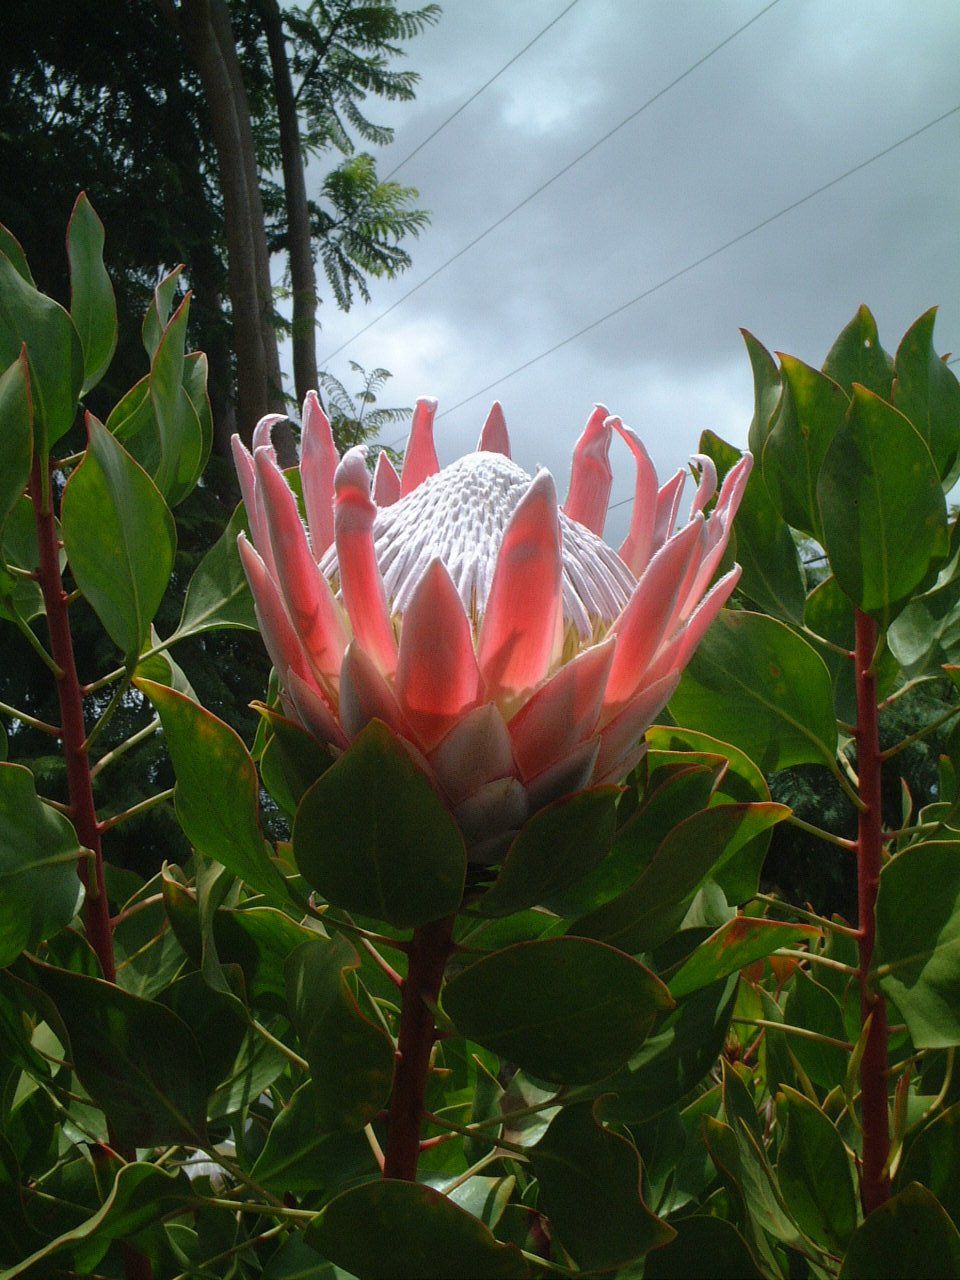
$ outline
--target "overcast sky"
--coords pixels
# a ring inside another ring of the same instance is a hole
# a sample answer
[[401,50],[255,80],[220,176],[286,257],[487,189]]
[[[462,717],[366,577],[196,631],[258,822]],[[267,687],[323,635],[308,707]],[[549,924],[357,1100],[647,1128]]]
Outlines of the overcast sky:
[[[354,387],[348,359],[393,371],[385,402],[409,405],[421,393],[438,396],[441,412],[960,103],[960,5],[951,0],[780,0],[752,25],[466,254],[327,362],[326,356],[557,171],[764,8],[764,0],[579,0],[537,43],[395,176],[418,189],[432,224],[410,247],[415,264],[395,282],[373,282],[371,303],[344,315],[328,299],[321,308],[320,363]],[[503,401],[517,462],[549,467],[565,493],[571,449],[594,402],[602,401],[641,434],[663,476],[682,464],[706,427],[742,446],[752,411],[752,382],[738,327],[747,326],[767,345],[820,365],[833,338],[862,300],[872,307],[888,350],[922,310],[939,303],[938,349],[960,351],[960,112],[437,422],[442,464],[473,447],[490,401]],[[447,0],[438,26],[409,44],[406,64],[422,74],[415,103],[372,107],[373,118],[396,127],[395,143],[377,154],[383,176],[568,5],[566,0]],[[626,451],[614,446],[614,501],[632,493],[632,468]],[[628,507],[610,514],[606,535],[614,542],[626,527]]]

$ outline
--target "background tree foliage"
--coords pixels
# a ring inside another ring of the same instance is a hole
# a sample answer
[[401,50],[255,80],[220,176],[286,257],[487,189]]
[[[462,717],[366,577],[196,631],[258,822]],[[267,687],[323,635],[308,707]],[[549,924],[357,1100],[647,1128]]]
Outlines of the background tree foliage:
[[[291,328],[275,307],[270,274],[279,254],[292,299],[296,399],[318,384],[315,352],[317,287],[313,262],[320,260],[333,299],[344,309],[366,294],[368,277],[397,274],[411,263],[403,242],[427,222],[413,189],[378,179],[374,158],[357,145],[388,143],[393,132],[370,119],[370,99],[411,100],[417,73],[392,66],[405,44],[440,15],[436,4],[404,11],[392,0],[323,2],[281,9],[275,0],[164,0],[51,1],[40,24],[27,0],[5,4],[5,37],[0,50],[0,221],[20,229],[40,287],[62,297],[68,277],[62,230],[76,191],[85,188],[111,229],[110,265],[118,299],[121,342],[108,377],[90,400],[91,410],[103,410],[144,371],[136,334],[152,288],[165,271],[182,262],[194,296],[190,342],[208,353],[216,451],[224,455],[233,429],[248,437],[260,413],[289,404],[280,383],[278,339]],[[240,144],[232,153],[221,141],[232,129]],[[307,197],[307,164],[315,197]]]

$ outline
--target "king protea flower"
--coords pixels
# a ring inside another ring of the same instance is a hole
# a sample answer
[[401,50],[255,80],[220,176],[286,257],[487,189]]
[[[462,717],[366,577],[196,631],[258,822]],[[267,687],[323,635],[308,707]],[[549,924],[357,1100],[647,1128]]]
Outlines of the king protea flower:
[[[269,442],[274,415],[257,424],[252,456],[235,436],[234,453],[253,540],[238,539],[263,638],[277,672],[287,713],[322,742],[343,750],[373,717],[385,722],[420,761],[456,818],[474,861],[494,861],[527,818],[548,802],[588,786],[619,781],[641,760],[643,735],[672,695],[682,670],[739,579],[737,565],[711,587],[753,462],[748,453],[727,473],[714,506],[718,478],[712,460],[698,454],[699,480],[686,522],[676,526],[685,474],[682,469],[662,486],[640,438],[601,405],[594,410],[574,450],[570,489],[561,508],[550,472],[530,475],[514,462],[500,404],[492,407],[475,451],[440,469],[433,441],[434,399],[419,400],[400,477],[382,451],[371,483],[362,446],[338,455],[327,418],[313,392],[304,404],[300,475],[306,523]],[[602,537],[612,481],[608,452],[614,432],[625,441],[636,463],[631,530],[617,552]]]

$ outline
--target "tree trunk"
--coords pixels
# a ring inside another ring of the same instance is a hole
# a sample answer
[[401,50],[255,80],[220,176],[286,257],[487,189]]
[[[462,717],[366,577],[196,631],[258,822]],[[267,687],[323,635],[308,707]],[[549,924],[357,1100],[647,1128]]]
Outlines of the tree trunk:
[[[248,104],[241,80],[238,88],[239,66],[223,0],[182,0],[175,12],[177,25],[189,55],[199,73],[207,103],[220,178],[228,256],[228,280],[233,323],[238,387],[238,418],[241,435],[249,442],[256,420],[282,403],[277,343],[269,315],[271,306],[268,256],[263,212],[256,172],[256,160]],[[231,34],[228,49],[222,34],[224,19]]]
[[298,115],[278,0],[258,0],[258,8],[266,37],[271,65],[279,127],[287,220],[287,236],[292,289],[292,345],[295,389],[298,402],[302,403],[308,391],[318,389],[316,334],[317,286],[311,243],[311,225],[306,193],[304,160],[301,148]]
[[241,144],[240,153],[247,185],[249,208],[254,231],[253,242],[256,267],[260,321],[268,382],[268,403],[271,411],[281,412],[285,410],[276,331],[273,320],[273,291],[266,234],[266,227],[249,103],[242,76],[227,0],[208,0],[211,24],[229,79],[234,98],[237,126]]

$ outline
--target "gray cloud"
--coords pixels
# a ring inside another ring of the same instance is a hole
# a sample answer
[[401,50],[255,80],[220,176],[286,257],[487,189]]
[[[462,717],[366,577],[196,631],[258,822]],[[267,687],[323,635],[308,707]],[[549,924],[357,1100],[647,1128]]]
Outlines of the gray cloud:
[[[953,2],[784,0],[500,228],[333,359],[329,368],[349,382],[348,359],[392,369],[391,402],[410,403],[419,394],[438,394],[442,410],[959,102],[960,12]],[[765,343],[817,363],[861,300],[872,306],[888,347],[929,304],[941,303],[938,336],[943,349],[960,349],[960,259],[958,255],[960,116],[954,117],[439,422],[437,443],[443,460],[472,447],[491,398],[503,400],[519,462],[549,466],[564,487],[573,443],[594,401],[601,400],[639,430],[664,474],[682,464],[706,426],[742,444],[753,406],[749,370],[737,329],[745,324]],[[398,173],[397,180],[417,186],[434,222],[414,248],[414,268],[398,281],[375,283],[371,305],[343,316],[328,302],[322,309],[322,358],[762,7],[758,2],[635,3],[631,0],[582,0],[525,56]],[[564,6],[562,0],[451,2],[436,29],[409,45],[409,63],[423,74],[417,102],[374,112],[397,130],[395,144],[382,153],[381,172],[388,171]],[[630,464],[618,454],[614,497],[630,492]],[[626,524],[623,508],[611,514],[612,537]]]

